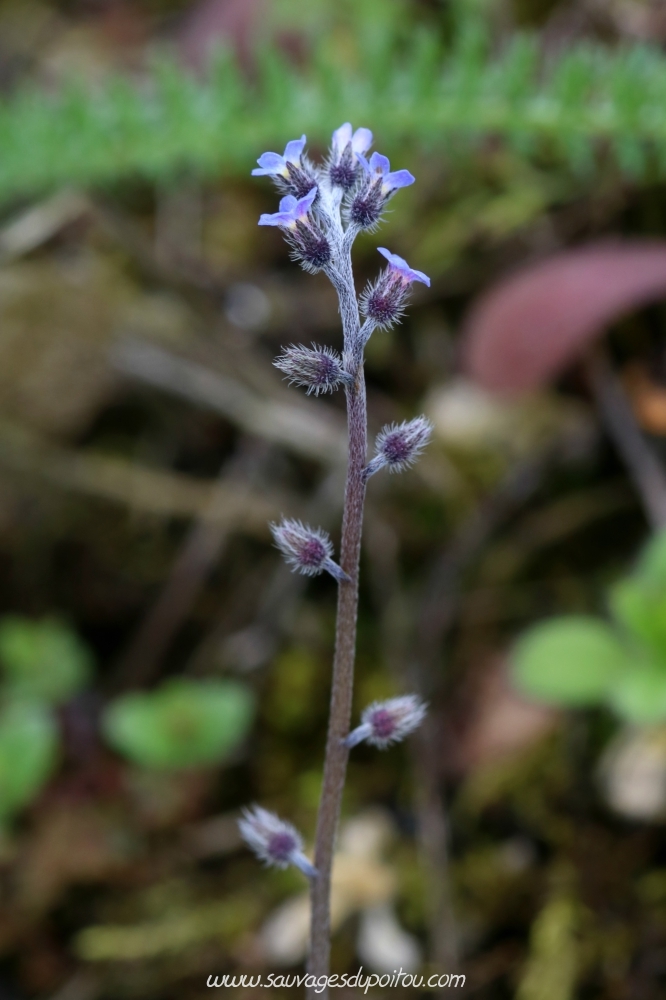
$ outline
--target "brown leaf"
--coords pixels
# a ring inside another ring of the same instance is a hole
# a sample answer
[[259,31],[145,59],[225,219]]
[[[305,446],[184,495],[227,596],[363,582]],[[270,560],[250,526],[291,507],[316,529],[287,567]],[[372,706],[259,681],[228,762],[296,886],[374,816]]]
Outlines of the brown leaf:
[[468,320],[463,345],[465,369],[474,379],[488,389],[509,394],[540,386],[559,374],[615,319],[666,293],[666,241],[624,241],[615,243],[599,243],[557,255],[542,263],[529,267],[491,289],[473,308]]

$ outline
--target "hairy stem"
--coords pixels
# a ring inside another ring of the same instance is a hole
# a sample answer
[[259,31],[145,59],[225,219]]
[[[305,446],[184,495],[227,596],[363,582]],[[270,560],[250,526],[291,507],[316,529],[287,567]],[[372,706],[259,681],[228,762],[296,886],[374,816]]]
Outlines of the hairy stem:
[[[367,415],[360,327],[350,259],[347,252],[334,282],[338,293],[345,337],[345,352],[354,383],[347,391],[348,433],[348,463],[343,515],[340,564],[351,580],[339,584],[330,710],[322,789],[316,830],[314,862],[319,874],[311,883],[311,933],[308,971],[318,976],[328,975],[330,952],[330,900],[331,872],[349,750],[342,744],[349,731],[352,704],[358,601],[358,580],[365,491],[364,469],[367,457]],[[315,995],[326,1000],[327,992]]]

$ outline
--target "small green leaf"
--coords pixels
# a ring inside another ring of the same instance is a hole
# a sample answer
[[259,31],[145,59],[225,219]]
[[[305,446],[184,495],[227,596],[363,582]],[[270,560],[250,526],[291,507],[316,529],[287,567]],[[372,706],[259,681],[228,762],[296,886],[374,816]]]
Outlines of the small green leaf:
[[666,530],[654,535],[644,547],[632,576],[655,590],[666,591]]
[[519,688],[528,695],[549,703],[576,706],[599,703],[627,661],[626,653],[612,629],[604,622],[590,616],[563,616],[548,620],[529,629],[518,641],[513,651],[512,668],[514,678]]
[[630,577],[621,581],[613,587],[610,593],[610,607],[615,618],[622,626],[659,655],[666,657],[666,583],[658,588],[637,577]]
[[168,682],[154,692],[128,694],[117,699],[106,710],[103,721],[104,734],[115,748],[134,762],[146,767],[175,769],[209,765],[223,760],[247,733],[253,714],[253,697],[248,688],[231,681],[194,681],[179,679]]
[[608,698],[609,703],[620,716],[627,721],[639,724],[650,724],[666,719],[666,663],[655,660],[634,663],[618,676],[609,693]]
[[612,613],[624,627],[662,656],[666,657],[666,532],[662,531],[653,537],[644,548],[635,569],[631,575],[622,580],[610,591],[610,602]]
[[17,697],[54,703],[66,700],[85,684],[91,672],[93,661],[91,653],[74,631],[63,623],[53,619],[33,620],[19,616],[9,615],[0,620],[0,656],[6,681],[11,693]]
[[36,703],[22,702],[9,702],[0,711],[0,818],[6,818],[27,804],[36,796],[51,772],[55,763],[58,745],[57,729],[53,717],[47,708]]

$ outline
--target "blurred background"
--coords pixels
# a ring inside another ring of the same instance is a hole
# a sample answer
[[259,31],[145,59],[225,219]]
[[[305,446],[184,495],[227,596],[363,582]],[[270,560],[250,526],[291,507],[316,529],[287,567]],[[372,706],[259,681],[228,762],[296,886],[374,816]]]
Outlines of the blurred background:
[[248,176],[258,155],[306,132],[312,157],[322,158],[333,130],[345,121],[374,129],[376,147],[418,177],[392,204],[380,234],[356,241],[358,290],[378,272],[378,241],[429,274],[401,327],[374,334],[366,352],[370,429],[425,412],[436,426],[432,447],[409,475],[376,477],[368,488],[354,719],[371,700],[417,690],[430,704],[428,723],[415,739],[382,753],[360,746],[351,756],[334,889],[334,971],[465,973],[465,993],[483,1000],[657,1000],[666,985],[666,560],[661,530],[666,524],[666,113],[666,13],[658,0],[134,0],[0,0],[0,1000],[198,1000],[210,974],[302,971],[308,925],[301,874],[263,869],[240,843],[236,823],[241,807],[255,801],[294,822],[312,843],[325,739],[336,595],[333,581],[291,575],[271,545],[267,522],[283,514],[323,525],[338,542],[345,459],[344,399],[289,390],[271,363],[284,343],[341,344],[336,299],[325,278],[301,273],[277,232],[257,228],[258,215],[277,203],[269,182]]

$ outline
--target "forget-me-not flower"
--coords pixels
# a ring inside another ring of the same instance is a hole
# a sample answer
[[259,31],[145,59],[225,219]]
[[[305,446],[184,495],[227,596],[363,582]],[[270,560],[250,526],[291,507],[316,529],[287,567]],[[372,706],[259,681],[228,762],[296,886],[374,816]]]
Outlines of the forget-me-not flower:
[[288,141],[283,155],[273,152],[265,152],[257,160],[259,167],[252,170],[252,176],[280,176],[289,180],[289,164],[297,168],[301,168],[301,159],[307,136],[303,135],[300,139]]
[[347,122],[334,131],[332,137],[332,155],[338,161],[349,144],[351,145],[351,150],[354,155],[363,154],[368,150],[372,143],[373,139],[373,134],[368,128],[358,128],[353,134],[351,124]]
[[273,152],[266,152],[258,159],[259,167],[252,170],[253,176],[270,176],[279,188],[301,198],[306,195],[317,182],[317,176],[312,165],[303,153],[307,137],[303,135],[300,139],[290,141],[285,148],[284,155]]
[[415,179],[411,172],[405,169],[391,172],[390,167],[390,162],[387,157],[375,151],[368,161],[362,154],[357,154],[360,162],[368,177],[375,182],[380,179],[382,195],[389,195],[398,189],[413,184]]
[[388,266],[379,276],[375,282],[367,286],[360,299],[361,310],[371,325],[370,332],[377,327],[387,329],[400,320],[409,296],[409,287],[413,281],[419,281],[430,287],[430,280],[425,273],[411,268],[403,258],[390,252],[385,248],[378,248],[379,252],[388,260]]
[[375,151],[368,161],[362,153],[356,153],[357,157],[365,174],[365,181],[353,196],[347,210],[350,224],[359,229],[373,230],[379,222],[385,206],[398,189],[412,184],[416,180],[408,170],[391,171],[389,159]]
[[351,124],[347,122],[333,132],[328,172],[331,183],[346,191],[354,187],[360,172],[360,163],[359,156],[365,153],[369,148],[373,140],[372,132],[366,128],[360,128],[353,132]]
[[305,196],[299,199],[292,195],[288,195],[281,199],[278,212],[270,214],[264,212],[260,217],[258,225],[277,226],[288,229],[295,229],[299,222],[306,223],[307,217],[318,192],[317,187],[313,187]]
[[410,268],[406,261],[401,257],[392,253],[385,248],[377,247],[378,251],[387,259],[391,272],[403,282],[408,283],[419,281],[430,287],[430,278],[423,272]]

